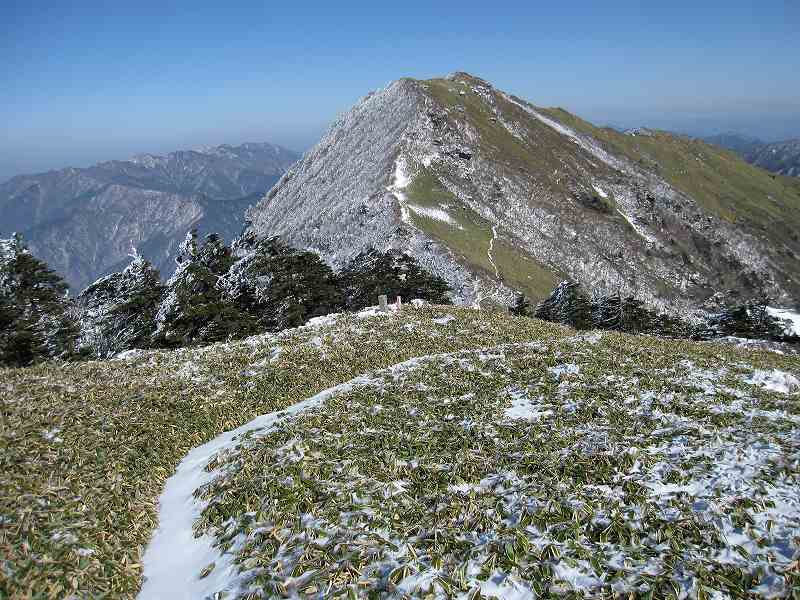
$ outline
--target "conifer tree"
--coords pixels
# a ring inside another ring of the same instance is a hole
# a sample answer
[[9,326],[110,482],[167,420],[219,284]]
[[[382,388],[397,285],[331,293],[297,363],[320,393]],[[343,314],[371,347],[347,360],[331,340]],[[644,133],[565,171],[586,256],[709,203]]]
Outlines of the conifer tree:
[[152,338],[154,346],[175,347],[214,342],[242,337],[256,332],[256,320],[240,309],[224,295],[220,285],[220,279],[234,262],[231,250],[225,246],[216,234],[208,235],[200,247],[197,242],[197,230],[191,230],[181,246],[176,260],[178,267],[166,285],[165,295],[156,314],[156,327]]
[[32,255],[19,235],[15,234],[11,240],[0,240],[0,318],[4,323],[0,337],[0,363],[10,366],[24,366],[42,359],[53,358],[67,359],[75,356],[77,331],[77,326],[69,313],[70,303],[66,296],[67,286],[63,279],[43,262]]
[[756,299],[737,305],[729,307],[718,313],[710,316],[704,325],[697,330],[695,337],[702,339],[708,339],[731,336],[752,339],[761,339],[777,341],[783,341],[787,340],[784,328],[779,320],[768,313],[769,299]]
[[570,281],[562,281],[553,291],[550,296],[537,307],[534,316],[540,319],[572,326],[577,329],[589,329],[592,325],[592,319],[590,301],[578,284]]
[[357,256],[340,274],[345,293],[346,305],[349,310],[356,310],[376,304],[378,295],[385,294],[392,300],[397,296],[407,299],[422,299],[437,304],[450,304],[450,288],[446,281],[422,268],[413,257],[398,250],[393,249],[383,252],[370,248]]
[[515,299],[515,303],[509,310],[510,313],[518,316],[532,316],[535,310],[528,299],[524,294],[519,294]]
[[262,239],[249,234],[236,241],[235,251],[242,256],[223,279],[222,286],[226,294],[242,310],[255,317],[262,328],[274,331],[301,325],[311,318],[342,310],[342,296],[338,278],[326,263],[315,253],[293,249],[277,238]]
[[81,325],[81,346],[90,349],[92,355],[99,358],[107,358],[123,350],[148,347],[155,328],[155,317],[163,296],[163,290],[158,271],[134,249],[131,255],[132,261],[124,270],[99,279],[84,290],[76,300]]

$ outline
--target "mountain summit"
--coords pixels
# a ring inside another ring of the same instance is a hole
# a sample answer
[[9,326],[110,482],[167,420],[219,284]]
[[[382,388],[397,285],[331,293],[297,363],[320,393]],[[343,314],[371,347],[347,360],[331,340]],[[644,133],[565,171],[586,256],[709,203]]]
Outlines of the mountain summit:
[[340,265],[368,246],[401,248],[411,253],[426,267],[445,278],[466,302],[489,295],[501,303],[510,303],[516,290],[540,299],[559,278],[569,277],[595,291],[635,294],[655,307],[693,307],[720,291],[746,298],[766,294],[787,303],[800,297],[800,283],[793,274],[800,272],[800,186],[794,179],[774,177],[700,141],[651,130],[644,135],[597,128],[563,110],[539,108],[465,72],[426,81],[405,78],[365,97],[334,123],[324,138],[283,176],[273,189],[248,213],[249,230],[263,236],[279,234],[292,244],[317,250],[334,265]]

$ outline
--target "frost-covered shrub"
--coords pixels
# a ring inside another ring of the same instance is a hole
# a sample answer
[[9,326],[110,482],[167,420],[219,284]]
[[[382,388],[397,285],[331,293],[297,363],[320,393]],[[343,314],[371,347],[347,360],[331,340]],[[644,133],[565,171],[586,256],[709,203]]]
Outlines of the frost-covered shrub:
[[330,268],[317,254],[292,248],[277,238],[259,239],[251,234],[236,241],[234,248],[240,258],[221,280],[220,284],[227,297],[241,309],[256,318],[261,328],[274,331],[301,325],[311,318],[339,311],[343,308],[342,295],[339,280]]
[[70,303],[66,295],[68,286],[58,274],[48,268],[47,264],[33,256],[26,247],[21,236],[16,235],[11,239],[0,240],[0,365],[11,366],[23,366],[48,358],[71,358],[75,356],[77,332],[77,327],[69,311]]
[[[646,307],[642,301],[632,296],[623,297],[618,294],[604,295],[594,295],[590,301],[579,285],[569,281],[563,281],[555,288],[549,297],[538,306],[532,316],[545,320],[569,325],[581,329],[592,328],[637,333],[661,335],[672,337],[691,337],[692,327],[681,319],[657,312]],[[523,299],[511,311],[519,314],[530,314],[530,310]]]
[[81,329],[80,346],[89,350],[94,357],[105,358],[127,349],[148,347],[155,329],[155,317],[164,292],[158,271],[134,250],[131,263],[123,271],[103,277],[86,288],[76,300]]
[[386,294],[391,302],[397,295],[407,299],[422,299],[437,304],[450,304],[450,289],[446,281],[422,268],[413,257],[398,250],[379,251],[375,249],[368,249],[357,256],[340,274],[347,308],[351,310],[356,310],[376,304],[378,295]]

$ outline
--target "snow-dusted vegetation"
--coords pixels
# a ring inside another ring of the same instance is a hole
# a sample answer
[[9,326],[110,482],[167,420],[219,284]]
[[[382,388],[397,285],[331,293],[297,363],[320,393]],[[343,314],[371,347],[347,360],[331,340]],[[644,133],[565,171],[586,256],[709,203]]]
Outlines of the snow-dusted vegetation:
[[[0,585],[7,595],[135,597],[145,576],[142,598],[204,597],[226,589],[226,598],[241,597],[478,597],[523,598],[551,594],[713,597],[717,595],[779,597],[798,585],[798,449],[800,363],[796,357],[719,345],[599,332],[581,334],[556,324],[461,308],[405,306],[400,312],[369,312],[316,318],[304,327],[201,348],[131,352],[123,359],[0,371],[5,428],[1,431],[0,531],[4,552]],[[170,553],[170,588],[152,570],[171,547],[155,543],[169,529],[182,532],[184,545]],[[187,455],[195,457],[188,477],[158,514],[159,496],[177,488],[169,480]],[[238,427],[208,452],[189,452]]]

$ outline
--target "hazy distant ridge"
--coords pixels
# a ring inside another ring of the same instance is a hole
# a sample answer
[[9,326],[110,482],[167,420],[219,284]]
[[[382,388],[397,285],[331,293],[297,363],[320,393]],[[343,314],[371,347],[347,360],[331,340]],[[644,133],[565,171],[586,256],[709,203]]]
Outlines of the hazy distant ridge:
[[22,232],[34,252],[65,277],[75,292],[101,275],[118,268],[126,261],[132,245],[136,246],[166,274],[171,273],[173,250],[191,227],[217,232],[229,239],[241,232],[244,210],[275,183],[285,170],[300,157],[292,151],[267,143],[248,143],[237,146],[225,145],[173,152],[166,155],[140,154],[128,160],[103,162],[88,168],[68,168],[32,175],[16,176],[0,186],[0,237],[16,231]]

